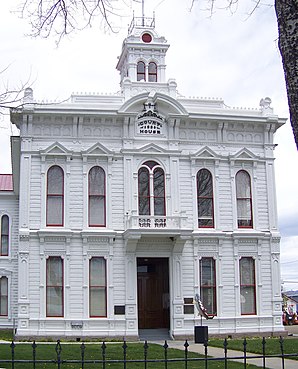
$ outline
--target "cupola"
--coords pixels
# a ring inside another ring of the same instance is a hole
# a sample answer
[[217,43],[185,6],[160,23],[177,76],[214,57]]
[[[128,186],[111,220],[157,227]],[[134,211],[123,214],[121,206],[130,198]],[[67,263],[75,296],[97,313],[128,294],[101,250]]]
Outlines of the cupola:
[[156,84],[165,84],[166,80],[165,71],[166,67],[165,62],[165,58],[169,45],[164,37],[159,36],[155,30],[155,18],[154,14],[152,18],[141,16],[143,17],[133,17],[131,24],[128,30],[128,35],[123,42],[121,54],[116,67],[120,74],[120,84],[122,88],[122,91],[125,90],[125,84],[131,84],[146,85],[146,89],[150,86],[156,86]]

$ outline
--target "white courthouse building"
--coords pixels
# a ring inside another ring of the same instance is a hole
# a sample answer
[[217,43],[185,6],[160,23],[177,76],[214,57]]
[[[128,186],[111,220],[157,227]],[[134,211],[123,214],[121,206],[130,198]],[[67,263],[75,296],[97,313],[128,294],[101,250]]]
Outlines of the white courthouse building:
[[202,322],[193,304],[193,297],[198,293],[211,319],[203,322],[209,327],[209,335],[277,334],[282,331],[282,301],[280,291],[280,235],[278,230],[274,162],[274,133],[286,121],[274,114],[269,97],[262,99],[257,109],[229,109],[221,99],[186,98],[178,94],[175,79],[167,80],[165,57],[170,44],[156,32],[154,18],[134,18],[117,62],[120,79],[121,92],[114,95],[74,94],[68,102],[47,105],[36,103],[31,89],[26,89],[23,108],[11,111],[11,121],[20,129],[20,136],[12,137],[12,175],[0,175],[0,229],[1,233],[0,262],[0,328],[17,327],[17,336],[93,337],[138,339],[142,329],[166,329],[173,338],[193,336],[195,326]]

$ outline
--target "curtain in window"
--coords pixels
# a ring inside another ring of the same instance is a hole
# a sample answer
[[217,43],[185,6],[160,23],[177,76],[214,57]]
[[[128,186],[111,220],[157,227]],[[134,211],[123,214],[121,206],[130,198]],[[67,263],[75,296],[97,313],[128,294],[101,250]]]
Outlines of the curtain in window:
[[46,295],[46,315],[50,317],[63,317],[63,261],[61,257],[50,257],[47,259],[46,282],[47,280]]
[[256,314],[256,305],[255,282],[255,268],[254,259],[250,257],[244,257],[240,259],[240,291],[241,313],[243,315],[252,314]]
[[58,166],[53,166],[48,170],[47,177],[47,226],[63,226],[63,216],[64,216],[63,212],[64,192],[64,174],[62,169]]
[[89,226],[106,226],[106,206],[105,183],[105,174],[104,170],[100,167],[96,166],[89,171],[89,175],[88,179],[89,183]]
[[201,300],[209,315],[216,315],[217,311],[216,302],[216,279],[215,260],[210,257],[205,257],[200,260],[200,283],[201,281],[200,294]]
[[104,258],[100,257],[93,257],[90,259],[89,270],[89,281],[90,279],[89,294],[90,317],[105,317],[107,314],[106,281],[106,262]]
[[8,278],[4,276],[0,278],[0,316],[7,316],[8,314]]
[[214,228],[214,220],[213,197],[213,187],[212,176],[210,172],[206,169],[201,169],[197,175],[197,195],[198,217],[198,227]]
[[156,168],[153,173],[153,177],[154,197],[154,215],[159,215],[164,216],[165,214],[165,189],[164,182],[165,184],[164,177],[164,171],[160,168]]
[[9,218],[7,215],[3,215],[1,218],[1,256],[8,256],[9,242]]
[[150,62],[148,66],[148,78],[149,82],[157,82],[157,66],[154,62]]
[[250,175],[246,171],[242,170],[236,174],[236,187],[237,207],[237,211],[238,227],[243,228],[252,228],[252,208],[251,189]]
[[139,215],[150,215],[150,189],[149,174],[149,170],[143,167],[139,169],[138,176],[138,191],[139,211]]

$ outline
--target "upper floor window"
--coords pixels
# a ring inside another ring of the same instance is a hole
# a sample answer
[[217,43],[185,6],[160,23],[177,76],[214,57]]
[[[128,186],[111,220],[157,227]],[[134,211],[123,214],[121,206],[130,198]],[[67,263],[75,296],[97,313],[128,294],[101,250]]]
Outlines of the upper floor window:
[[0,248],[1,246],[0,252],[0,256],[8,256],[9,246],[9,219],[8,215],[2,215],[1,220],[1,241]]
[[250,175],[244,170],[240,170],[236,175],[236,187],[237,209],[237,219],[239,228],[252,228],[253,224],[252,217],[252,203],[251,188],[251,184]]
[[206,169],[201,169],[197,174],[197,195],[198,217],[198,227],[203,228],[214,228],[214,217],[213,194],[213,185],[212,176],[210,172]]
[[148,68],[148,81],[151,82],[157,82],[157,67],[156,63],[152,62],[150,62]]
[[105,182],[105,173],[103,169],[98,166],[94,166],[96,167],[91,168],[89,172],[88,180],[89,192],[89,226],[94,227],[101,227],[106,225],[106,205]]
[[63,278],[63,259],[59,256],[52,256],[47,259],[46,266],[46,317],[63,317],[64,304],[64,300],[63,285],[64,285]]
[[8,278],[4,276],[3,275],[0,279],[0,316],[7,316],[8,314]]
[[165,196],[165,177],[164,172],[157,162],[153,161],[146,161],[138,171],[138,191],[139,211],[139,215],[159,215],[163,216],[166,215]]
[[47,194],[46,217],[46,222],[47,226],[63,226],[64,210],[64,173],[61,167],[56,165],[51,167],[50,167],[47,173]]
[[209,315],[217,315],[216,292],[216,277],[215,260],[210,257],[205,257],[200,260],[200,294],[201,300]]
[[91,257],[89,264],[89,301],[90,317],[107,317],[107,298],[106,293],[107,289],[106,278],[106,260],[102,257]]
[[145,63],[141,61],[140,60],[137,64],[137,81],[142,81],[142,80],[146,81],[146,70]]
[[256,314],[256,296],[255,273],[255,260],[251,257],[242,257],[239,262],[240,266],[240,291],[241,313],[243,315]]

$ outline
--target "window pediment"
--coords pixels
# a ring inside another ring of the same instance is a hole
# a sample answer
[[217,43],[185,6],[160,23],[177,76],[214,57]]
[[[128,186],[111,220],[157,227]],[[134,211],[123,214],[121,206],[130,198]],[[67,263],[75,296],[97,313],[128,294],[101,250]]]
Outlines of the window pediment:
[[41,156],[67,156],[72,155],[72,151],[71,151],[66,148],[61,144],[58,142],[56,142],[54,143],[44,150],[41,150],[40,152]]
[[99,143],[96,143],[87,150],[82,152],[82,156],[113,156],[114,152],[110,150],[103,145]]

